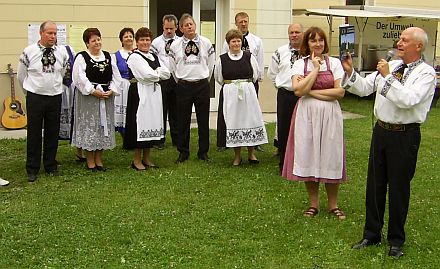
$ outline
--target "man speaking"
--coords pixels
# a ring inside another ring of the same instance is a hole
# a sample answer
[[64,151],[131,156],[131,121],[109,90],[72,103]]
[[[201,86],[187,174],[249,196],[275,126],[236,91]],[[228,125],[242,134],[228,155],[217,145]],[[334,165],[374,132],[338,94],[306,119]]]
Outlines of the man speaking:
[[389,218],[387,238],[390,246],[389,256],[399,257],[403,255],[402,247],[405,241],[405,234],[404,227],[408,211],[410,195],[410,183],[415,173],[418,151],[421,137],[420,132],[420,126],[426,119],[435,90],[436,82],[436,74],[434,69],[423,61],[422,54],[428,43],[427,33],[423,29],[416,27],[410,27],[403,31],[397,44],[397,56],[401,59],[388,62],[383,59],[378,62],[377,71],[364,78],[354,71],[351,56],[343,60],[342,64],[346,74],[343,81],[343,87],[350,92],[360,96],[366,96],[376,91],[374,114],[377,120],[373,130],[369,159],[366,194],[366,218],[362,240],[353,246],[354,249],[361,249],[371,245],[378,245],[381,241],[381,232],[384,222],[384,217],[387,189],[389,190]]

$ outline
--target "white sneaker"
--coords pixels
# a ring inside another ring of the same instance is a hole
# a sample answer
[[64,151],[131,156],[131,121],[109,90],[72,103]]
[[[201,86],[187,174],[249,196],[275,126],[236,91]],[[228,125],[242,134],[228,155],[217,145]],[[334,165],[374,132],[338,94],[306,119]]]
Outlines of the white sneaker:
[[5,180],[1,178],[0,179],[0,186],[5,186],[9,185],[9,181]]

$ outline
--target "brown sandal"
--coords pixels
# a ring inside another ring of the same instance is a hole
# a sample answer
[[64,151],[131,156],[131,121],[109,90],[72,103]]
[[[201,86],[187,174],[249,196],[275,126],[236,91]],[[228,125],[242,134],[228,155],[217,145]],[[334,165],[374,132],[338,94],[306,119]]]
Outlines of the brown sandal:
[[346,218],[346,216],[344,212],[337,207],[331,210],[329,210],[329,213],[334,215],[340,220],[345,220]]
[[309,207],[308,209],[303,212],[303,215],[306,217],[312,217],[316,216],[319,212],[319,210],[315,207]]

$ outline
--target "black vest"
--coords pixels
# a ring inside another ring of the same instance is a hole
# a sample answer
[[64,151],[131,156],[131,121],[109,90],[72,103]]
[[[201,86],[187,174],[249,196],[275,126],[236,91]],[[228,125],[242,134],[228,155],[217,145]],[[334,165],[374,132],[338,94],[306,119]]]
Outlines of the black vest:
[[248,79],[253,79],[253,71],[251,63],[251,53],[247,51],[244,51],[241,60],[231,60],[227,53],[220,55],[222,70],[222,75],[224,80]]
[[94,61],[86,51],[79,52],[84,58],[86,65],[86,75],[91,83],[104,84],[109,84],[112,79],[112,73],[111,56],[107,51],[103,51],[105,57],[104,61]]

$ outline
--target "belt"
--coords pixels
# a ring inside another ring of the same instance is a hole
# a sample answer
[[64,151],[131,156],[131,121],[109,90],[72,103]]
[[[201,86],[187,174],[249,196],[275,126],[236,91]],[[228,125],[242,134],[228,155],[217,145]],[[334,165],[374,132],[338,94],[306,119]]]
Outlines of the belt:
[[178,80],[178,83],[188,85],[195,85],[200,84],[204,82],[208,82],[207,81],[206,77],[205,79],[202,79],[193,81],[189,81],[181,79]]
[[380,120],[377,120],[377,124],[384,129],[391,131],[405,131],[407,130],[416,129],[420,127],[420,123],[401,124],[393,124],[384,122]]
[[105,92],[109,91],[109,84],[103,84],[92,82],[91,82],[94,87],[99,86],[97,85],[101,85],[101,86],[104,91]]
[[229,84],[237,82],[253,82],[253,80],[251,79],[238,79],[234,80],[224,80],[224,84]]

